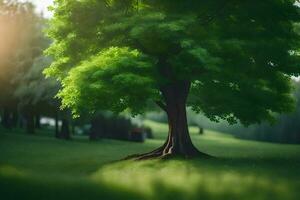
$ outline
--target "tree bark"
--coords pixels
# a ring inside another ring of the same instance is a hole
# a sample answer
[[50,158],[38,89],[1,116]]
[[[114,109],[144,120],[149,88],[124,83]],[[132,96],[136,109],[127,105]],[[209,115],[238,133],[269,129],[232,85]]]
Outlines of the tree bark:
[[177,82],[161,88],[161,91],[164,98],[165,103],[164,110],[166,111],[168,118],[169,130],[168,137],[164,145],[153,151],[149,153],[138,155],[129,156],[128,159],[133,158],[139,160],[155,158],[165,158],[174,156],[178,156],[186,158],[201,157],[210,157],[210,156],[197,150],[197,149],[193,144],[190,137],[188,128],[186,112],[186,102],[190,87],[190,82],[183,82]]
[[182,102],[177,102],[173,104],[171,104],[171,105],[167,103],[167,112],[169,128],[169,132],[168,137],[163,153],[164,154],[178,155],[186,157],[194,157],[200,154],[200,153],[194,146],[192,142],[190,137],[187,123],[186,110],[186,105]]

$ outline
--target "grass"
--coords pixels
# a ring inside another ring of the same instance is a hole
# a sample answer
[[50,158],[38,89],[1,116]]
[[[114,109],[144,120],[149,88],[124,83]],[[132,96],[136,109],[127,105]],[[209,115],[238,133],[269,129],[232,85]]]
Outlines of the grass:
[[296,200],[300,199],[300,145],[286,145],[240,140],[228,135],[207,130],[203,136],[197,134],[197,129],[192,127],[190,131],[195,144],[201,151],[214,155],[218,159],[202,160],[179,160],[162,161],[156,160],[136,162],[130,161],[116,161],[127,155],[142,152],[146,152],[162,144],[167,130],[166,125],[149,121],[144,122],[153,128],[156,139],[150,140],[143,144],[108,140],[102,140],[98,142],[90,142],[85,138],[76,138],[71,141],[62,141],[54,139],[46,131],[35,136],[24,135],[21,131],[7,132],[0,129],[0,199],[103,199],[107,200],[114,199],[147,199],[151,200],[180,199],[214,199],[219,200],[249,199]]

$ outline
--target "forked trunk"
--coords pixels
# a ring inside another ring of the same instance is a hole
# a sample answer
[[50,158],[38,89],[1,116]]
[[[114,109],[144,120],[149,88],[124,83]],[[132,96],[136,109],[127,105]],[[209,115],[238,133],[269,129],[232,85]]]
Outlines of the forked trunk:
[[193,144],[190,137],[188,128],[186,112],[186,102],[190,87],[190,82],[179,82],[167,86],[161,89],[164,99],[164,103],[158,103],[160,107],[166,111],[168,118],[169,130],[168,137],[164,145],[157,149],[149,153],[138,155],[129,156],[128,159],[133,158],[139,160],[155,158],[166,158],[174,156],[178,156],[186,158],[201,157],[209,158],[210,156],[197,150],[197,149]]

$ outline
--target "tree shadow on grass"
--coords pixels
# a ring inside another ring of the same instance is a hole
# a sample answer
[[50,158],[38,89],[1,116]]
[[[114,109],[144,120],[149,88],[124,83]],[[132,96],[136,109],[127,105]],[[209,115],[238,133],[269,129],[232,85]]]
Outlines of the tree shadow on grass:
[[111,163],[105,165],[93,173],[88,177],[77,177],[69,178],[65,180],[60,177],[44,180],[40,177],[29,174],[24,174],[16,170],[7,168],[6,173],[0,173],[0,199],[43,199],[47,200],[72,199],[103,199],[107,200],[128,199],[133,200],[137,199],[141,200],[145,199],[152,200],[196,200],[200,199],[211,200],[227,200],[241,199],[246,200],[251,199],[294,200],[299,199],[300,195],[298,188],[300,187],[299,178],[299,159],[289,159],[285,161],[278,158],[254,159],[211,159],[205,160],[201,159],[191,160],[173,159],[175,160],[155,160],[134,162],[132,161],[127,161]]
[[73,182],[57,180],[57,182],[53,181],[43,181],[30,178],[20,177],[10,177],[0,176],[0,199],[11,200],[15,200],[19,199],[26,200],[65,200],[69,199],[76,200],[97,200],[101,199],[106,200],[139,200],[144,198],[141,195],[133,191],[122,188],[115,187],[99,183],[95,184],[84,180],[71,181]]
[[298,159],[285,161],[278,158],[254,159],[242,159],[213,159],[203,160],[199,159],[193,160],[183,160],[179,159],[171,160],[156,160],[135,162],[131,161],[122,162],[106,165],[91,175],[91,179],[96,182],[99,182],[116,187],[123,188],[139,193],[146,199],[155,199],[159,200],[170,199],[199,199],[214,200],[251,199],[293,200],[299,199],[300,195],[298,189],[300,186],[299,180],[300,176],[298,168],[300,167]]

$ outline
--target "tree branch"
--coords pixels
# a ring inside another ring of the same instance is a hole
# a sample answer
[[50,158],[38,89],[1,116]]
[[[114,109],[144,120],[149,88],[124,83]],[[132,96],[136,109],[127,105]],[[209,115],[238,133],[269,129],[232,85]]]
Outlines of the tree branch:
[[217,17],[223,14],[228,3],[229,2],[225,1],[217,8],[219,9],[216,9],[215,13],[210,15],[208,14],[209,15],[204,15],[201,17],[198,18],[203,22],[200,24],[205,25],[215,20],[216,18]]
[[159,107],[165,111],[167,111],[167,106],[161,101],[155,101],[155,102]]

